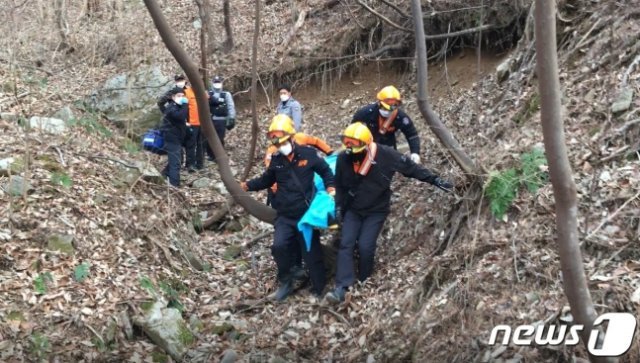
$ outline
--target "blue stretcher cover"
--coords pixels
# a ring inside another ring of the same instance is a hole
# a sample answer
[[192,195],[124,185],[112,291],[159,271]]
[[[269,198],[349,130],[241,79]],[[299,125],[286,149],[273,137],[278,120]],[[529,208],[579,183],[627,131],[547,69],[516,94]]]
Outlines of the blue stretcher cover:
[[[335,217],[335,203],[333,198],[326,192],[324,184],[321,177],[317,174],[314,174],[314,181],[316,192],[309,208],[298,223],[298,228],[301,232],[305,240],[307,251],[310,251],[313,228],[322,229],[328,229],[329,220]],[[324,158],[329,165],[335,176],[335,170],[337,157],[337,153]]]

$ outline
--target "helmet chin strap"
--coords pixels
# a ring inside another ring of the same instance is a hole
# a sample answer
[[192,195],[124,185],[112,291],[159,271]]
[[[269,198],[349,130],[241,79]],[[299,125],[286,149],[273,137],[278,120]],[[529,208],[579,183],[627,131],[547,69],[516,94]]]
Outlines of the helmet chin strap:
[[345,152],[348,154],[350,154],[354,155],[364,153],[365,155],[368,150],[367,144],[363,146],[359,147],[354,147],[346,148]]

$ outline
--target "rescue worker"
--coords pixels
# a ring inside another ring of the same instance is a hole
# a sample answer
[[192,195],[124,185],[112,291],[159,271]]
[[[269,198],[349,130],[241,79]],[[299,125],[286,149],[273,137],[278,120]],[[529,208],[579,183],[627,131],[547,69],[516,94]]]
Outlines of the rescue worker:
[[167,153],[168,158],[168,162],[161,175],[167,176],[171,185],[178,187],[180,186],[180,170],[182,158],[182,147],[187,134],[188,101],[182,90],[174,88],[174,92],[166,105],[161,128],[164,136],[164,148]]
[[279,93],[280,101],[277,106],[276,110],[276,114],[285,114],[293,120],[295,129],[300,131],[302,128],[303,117],[302,114],[302,107],[300,103],[292,97],[291,88],[288,84],[284,84],[279,87]]
[[453,185],[390,147],[376,143],[369,129],[365,124],[359,122],[349,125],[343,132],[342,141],[346,151],[339,154],[336,164],[336,219],[342,223],[342,234],[337,257],[336,289],[326,294],[327,301],[334,303],[344,301],[346,290],[355,283],[356,277],[354,269],[354,249],[357,245],[359,254],[358,279],[363,282],[372,274],[374,262],[377,239],[390,210],[390,200],[392,192],[390,186],[395,173],[399,172],[408,177],[429,183],[449,192]]
[[169,90],[159,98],[157,104],[161,112],[164,114],[166,108],[166,104],[171,100],[173,95],[175,94],[176,90],[184,90],[186,83],[186,78],[182,75],[175,75],[174,80],[175,84],[174,87]]
[[[272,121],[268,130],[269,133],[280,132],[290,135],[294,143],[298,145],[311,146],[329,156],[333,151],[331,147],[323,140],[319,138],[301,133],[297,133],[294,127],[293,120],[284,114],[280,114],[273,117]],[[292,254],[294,254],[294,267],[292,268],[294,279],[301,280],[306,280],[307,275],[302,266],[302,251],[299,245],[292,245]],[[269,167],[272,156],[278,152],[278,147],[272,144],[267,149],[264,160],[265,166]],[[267,205],[271,205],[276,196],[277,188],[277,184],[275,184],[267,190]]]
[[411,160],[418,164],[421,164],[420,151],[420,139],[417,131],[412,121],[406,113],[399,108],[401,104],[401,95],[397,88],[393,86],[386,86],[377,93],[377,102],[368,105],[358,110],[353,117],[352,122],[361,122],[365,123],[372,133],[374,141],[379,144],[397,148],[396,133],[398,130],[403,133],[409,145]]
[[187,83],[184,89],[185,96],[188,100],[188,121],[191,129],[185,145],[187,157],[186,158],[187,170],[190,172],[203,169],[204,163],[203,138],[201,133],[200,122],[197,106],[197,101],[193,88]]
[[[224,141],[226,130],[230,130],[234,128],[236,115],[235,105],[231,93],[223,90],[223,78],[217,74],[212,81],[212,87],[209,91],[209,102],[213,125],[222,144],[224,147]],[[212,150],[207,143],[206,146],[206,151],[210,160],[214,162],[215,158]]]
[[310,252],[307,250],[297,224],[308,209],[314,195],[314,173],[318,174],[322,179],[329,195],[335,196],[334,177],[330,167],[324,160],[318,156],[316,150],[310,147],[297,144],[293,139],[293,133],[280,130],[274,124],[267,135],[271,143],[279,149],[272,156],[269,166],[262,175],[247,182],[242,182],[241,187],[246,191],[257,191],[269,188],[277,182],[278,186],[277,197],[273,200],[272,207],[277,211],[274,240],[271,250],[278,269],[277,278],[279,282],[279,287],[275,294],[275,299],[279,301],[283,300],[293,292],[293,288],[295,257],[293,251],[302,249],[305,262],[309,269],[312,286],[312,293],[317,297],[321,298],[326,282],[326,274],[318,231],[313,232]]

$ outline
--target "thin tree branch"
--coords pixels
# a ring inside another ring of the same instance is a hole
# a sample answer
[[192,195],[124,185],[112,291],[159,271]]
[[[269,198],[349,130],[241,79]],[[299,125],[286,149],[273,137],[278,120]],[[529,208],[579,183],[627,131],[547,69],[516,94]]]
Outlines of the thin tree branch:
[[233,197],[229,196],[226,201],[224,205],[210,216],[210,217],[203,221],[202,226],[203,231],[208,228],[215,223],[221,220],[226,214],[230,212],[231,208],[234,204]]
[[416,61],[418,86],[417,87],[417,102],[420,111],[427,124],[463,171],[469,175],[479,175],[476,164],[466,153],[455,138],[433,110],[428,100],[428,89],[427,85],[428,73],[428,67],[426,45],[420,0],[411,0],[411,6],[415,30],[415,40],[417,63]]
[[598,226],[586,236],[585,240],[591,239],[604,225],[612,220],[618,214],[630,203],[640,197],[640,192],[639,192],[632,197],[626,201],[616,210],[611,214],[602,220]]
[[455,37],[459,36],[483,31],[484,30],[491,29],[493,26],[489,24],[484,25],[480,26],[459,31],[450,33],[431,35],[425,35],[425,40],[436,40]]
[[249,241],[243,246],[244,248],[245,249],[250,248],[260,240],[274,233],[272,232],[274,231],[266,231],[256,236]]
[[379,0],[383,3],[397,11],[400,15],[406,19],[410,19],[411,17],[410,15],[405,12],[396,5],[386,0]]
[[625,72],[623,76],[622,83],[623,86],[626,86],[628,82],[628,79],[635,66],[639,63],[640,63],[640,54],[636,56],[634,60],[629,66]]
[[[284,52],[289,44],[293,39],[299,29],[303,26],[305,19],[307,15],[307,10],[305,9],[300,12],[300,13],[294,25],[281,43],[277,52],[279,53]],[[282,63],[284,57],[281,60]]]
[[406,32],[412,32],[412,30],[410,29],[397,24],[378,12],[372,8],[370,7],[361,0],[357,0],[358,4],[359,4],[371,13],[391,26],[399,30]]
[[426,19],[427,19],[436,15],[441,14],[454,12],[479,9],[486,7],[486,5],[481,5],[479,6],[475,6],[460,8],[447,10],[437,11],[433,11],[429,14],[422,17]]

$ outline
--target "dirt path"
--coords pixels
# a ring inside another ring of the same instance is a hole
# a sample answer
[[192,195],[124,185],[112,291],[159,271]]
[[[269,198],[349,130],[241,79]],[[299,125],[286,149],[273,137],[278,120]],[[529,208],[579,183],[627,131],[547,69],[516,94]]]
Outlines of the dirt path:
[[[374,101],[377,91],[390,83],[399,87],[410,79],[412,75],[387,62],[377,62],[365,65],[356,72],[345,72],[340,78],[327,76],[324,80],[316,80],[300,89],[293,89],[294,97],[304,105],[306,113],[312,114],[318,110],[324,110],[334,108],[341,105],[345,100],[349,100],[348,108]],[[451,55],[444,61],[430,64],[429,77],[430,96],[433,102],[443,101],[461,91],[471,88],[478,78],[478,68],[476,50],[468,48]],[[480,65],[480,77],[491,73],[502,60],[506,58],[506,54],[496,54],[485,52],[481,54]],[[264,90],[259,87],[258,98],[258,109],[267,109],[270,104],[272,109],[277,99],[277,94],[269,94],[269,101],[266,100]],[[250,114],[250,96],[248,92],[237,96],[237,106],[240,113]]]

